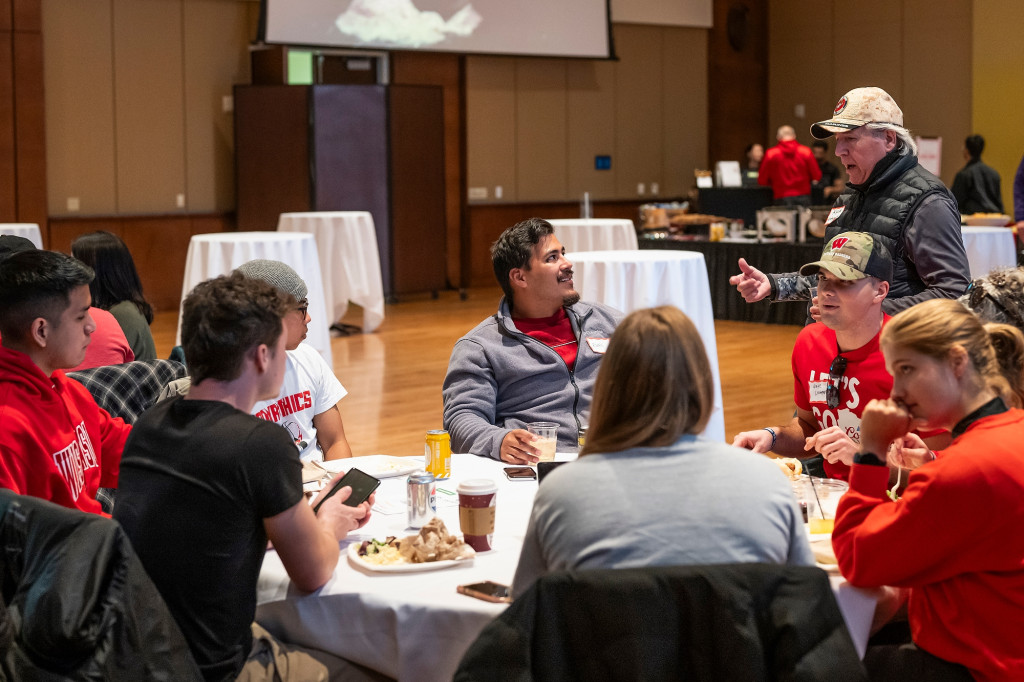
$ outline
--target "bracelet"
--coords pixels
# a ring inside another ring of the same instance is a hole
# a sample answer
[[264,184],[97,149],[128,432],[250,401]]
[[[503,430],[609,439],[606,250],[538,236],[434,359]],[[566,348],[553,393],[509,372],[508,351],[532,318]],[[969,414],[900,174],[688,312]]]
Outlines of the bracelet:
[[928,450],[930,457],[931,455],[931,460],[929,461],[934,461],[938,458],[937,457],[934,451],[930,450]]
[[765,427],[761,430],[765,430],[770,433],[772,437],[772,442],[768,450],[773,451],[776,444],[777,438],[777,434],[775,430],[769,427]]

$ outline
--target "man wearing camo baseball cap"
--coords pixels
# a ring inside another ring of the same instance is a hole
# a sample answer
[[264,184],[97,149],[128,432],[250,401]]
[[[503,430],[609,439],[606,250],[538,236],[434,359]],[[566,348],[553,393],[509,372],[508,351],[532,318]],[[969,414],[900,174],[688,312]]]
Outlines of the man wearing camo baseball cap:
[[[836,136],[835,152],[850,178],[846,190],[837,199],[826,219],[825,244],[844,231],[856,230],[873,234],[893,255],[891,290],[882,308],[890,315],[930,298],[956,298],[964,292],[969,282],[969,268],[960,230],[960,217],[954,198],[942,181],[918,163],[916,140],[904,126],[904,112],[887,92],[877,87],[861,87],[848,91],[836,104],[830,118],[811,125],[811,135],[819,139]],[[741,273],[729,279],[749,303],[768,297],[773,301],[808,300],[813,281],[796,273],[765,274],[740,259]]]

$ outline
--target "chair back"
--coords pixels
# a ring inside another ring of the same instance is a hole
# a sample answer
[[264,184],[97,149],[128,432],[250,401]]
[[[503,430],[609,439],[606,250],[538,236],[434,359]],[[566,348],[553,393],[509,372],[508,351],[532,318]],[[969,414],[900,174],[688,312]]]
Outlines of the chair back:
[[609,679],[614,680],[866,680],[866,676],[835,600],[827,575],[818,568],[759,564],[609,569],[554,573],[543,577],[486,628],[467,651],[454,677],[457,682],[503,680]]
[[162,389],[170,382],[186,376],[187,372],[184,364],[173,360],[155,359],[153,360],[135,361],[118,365],[103,366],[71,372],[66,375],[83,384],[93,396],[99,406],[115,417],[120,417],[127,423],[132,424],[147,409],[155,403]]

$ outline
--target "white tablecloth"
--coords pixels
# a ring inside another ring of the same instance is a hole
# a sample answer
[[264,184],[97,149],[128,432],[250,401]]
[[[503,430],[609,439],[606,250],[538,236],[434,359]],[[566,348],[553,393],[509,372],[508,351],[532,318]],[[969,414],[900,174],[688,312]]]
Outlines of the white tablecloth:
[[[396,574],[357,569],[343,555],[330,581],[316,593],[304,594],[292,587],[278,556],[268,551],[259,579],[257,621],[288,642],[317,648],[368,666],[400,680],[450,680],[466,649],[489,622],[503,611],[506,605],[488,603],[456,593],[457,585],[490,580],[511,585],[538,483],[506,481],[500,462],[472,455],[453,455],[452,479],[438,482],[438,513],[452,532],[459,532],[457,496],[444,494],[441,490],[454,491],[461,480],[487,477],[498,483],[495,549],[478,555],[471,564],[430,572]],[[837,576],[831,578],[833,590],[859,653],[863,652],[875,606],[874,592],[856,589]],[[351,537],[351,542],[408,534],[405,514],[385,515],[375,512],[369,524]],[[377,503],[405,500],[405,477],[385,478],[377,492]],[[570,459],[575,456],[559,454],[558,459]],[[350,542],[344,542],[341,547],[344,554]]]
[[962,235],[969,262],[970,274],[972,278],[981,278],[987,276],[991,270],[999,268],[1009,268],[1016,267],[1016,252],[1014,235],[1010,228],[1000,227],[983,227],[961,226]]
[[43,248],[40,229],[38,225],[33,223],[4,223],[0,225],[0,235],[10,235],[23,237],[30,240],[39,249]]
[[615,250],[638,250],[638,244],[635,227],[632,221],[624,219],[556,219],[549,221],[554,228],[554,233],[567,252],[573,252]]
[[[187,255],[182,293],[182,302],[195,285],[205,280],[229,273],[244,263],[256,259],[264,259],[280,261],[292,267],[304,280],[308,289],[308,313],[311,317],[305,342],[317,350],[329,365],[333,367],[329,328],[330,321],[325,313],[323,288],[316,242],[312,234],[259,231],[203,234],[195,235],[191,238]],[[179,314],[176,344],[181,344],[181,319]]]
[[647,250],[641,251],[603,251],[571,253],[566,256],[574,265],[574,287],[584,301],[603,303],[626,313],[639,309],[673,304],[689,316],[699,331],[708,354],[714,379],[714,410],[704,432],[705,436],[720,441],[725,441],[724,417],[713,314],[706,266],[703,254],[697,252]]
[[330,325],[339,320],[346,312],[350,301],[363,307],[363,332],[373,332],[384,319],[384,299],[378,246],[373,218],[368,211],[346,211],[341,212],[320,212],[286,213],[280,215],[277,230],[281,231],[313,233],[318,245],[326,308]]

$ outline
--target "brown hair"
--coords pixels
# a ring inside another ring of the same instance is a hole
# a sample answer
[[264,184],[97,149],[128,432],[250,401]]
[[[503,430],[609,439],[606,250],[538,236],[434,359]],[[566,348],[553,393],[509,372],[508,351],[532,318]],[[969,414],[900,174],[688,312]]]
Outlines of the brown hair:
[[956,301],[948,299],[933,299],[916,305],[898,314],[883,329],[880,342],[902,346],[937,359],[946,358],[954,345],[964,348],[971,362],[988,386],[1012,406],[1024,406],[1024,336],[1016,327],[998,323],[984,324],[976,315]]
[[596,382],[589,429],[582,455],[598,452],[616,452],[635,447],[656,447],[673,444],[682,434],[702,431],[710,417],[713,406],[713,382],[710,364],[702,341],[692,321],[675,306],[663,306],[657,308],[638,310],[628,316],[618,325],[602,363]]

